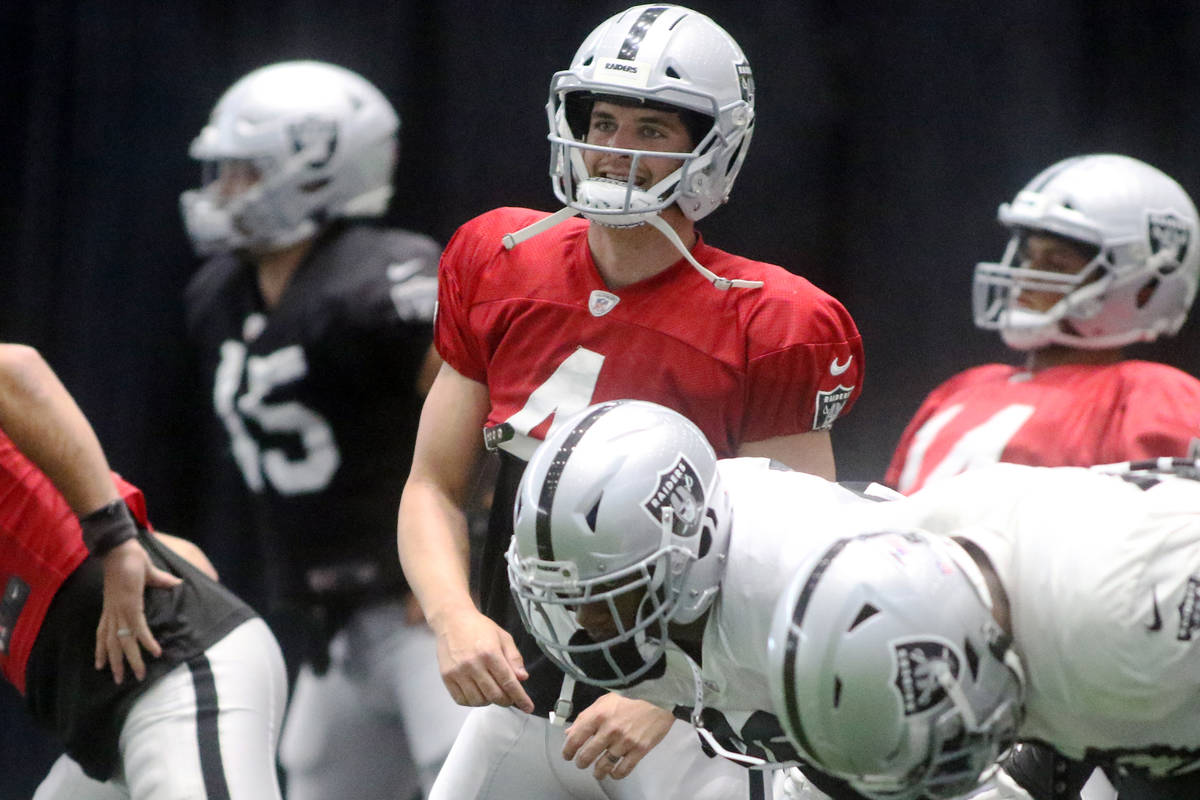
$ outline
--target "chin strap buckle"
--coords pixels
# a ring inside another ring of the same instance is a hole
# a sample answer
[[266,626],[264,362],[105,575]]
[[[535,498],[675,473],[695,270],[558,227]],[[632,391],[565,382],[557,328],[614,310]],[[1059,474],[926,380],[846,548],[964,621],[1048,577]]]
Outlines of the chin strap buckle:
[[549,714],[550,724],[556,726],[564,726],[573,712],[573,704],[572,700],[575,683],[575,678],[565,674],[559,697],[556,702],[554,708]]

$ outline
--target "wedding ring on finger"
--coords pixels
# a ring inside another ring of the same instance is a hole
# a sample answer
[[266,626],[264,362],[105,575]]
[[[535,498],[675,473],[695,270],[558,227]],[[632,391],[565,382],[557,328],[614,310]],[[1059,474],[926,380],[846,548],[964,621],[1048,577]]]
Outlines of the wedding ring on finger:
[[122,638],[129,637],[133,635],[132,630],[128,628],[123,627],[116,629],[115,634],[116,636]]
[[610,752],[606,752],[606,758],[610,763],[615,764],[619,763],[621,761],[622,757],[614,754]]

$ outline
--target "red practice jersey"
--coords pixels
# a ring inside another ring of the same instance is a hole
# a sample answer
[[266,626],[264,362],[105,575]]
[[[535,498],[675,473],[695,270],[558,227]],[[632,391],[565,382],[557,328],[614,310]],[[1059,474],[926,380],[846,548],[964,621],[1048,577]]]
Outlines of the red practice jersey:
[[886,475],[886,483],[907,494],[937,480],[983,464],[1006,462],[1038,466],[1085,466],[1157,457],[1193,457],[1199,455],[1197,444],[1200,433],[1200,381],[1173,367],[1146,361],[1127,361],[1105,366],[1069,365],[1045,369],[1033,374],[1012,366],[992,364],[969,369],[946,381],[927,397],[904,432]]
[[861,389],[863,359],[861,337],[843,305],[804,279],[776,266],[744,259],[698,242],[691,253],[702,265],[725,277],[765,281],[764,288],[717,290],[683,259],[658,275],[622,289],[608,290],[598,273],[587,243],[587,221],[574,218],[506,251],[501,237],[545,216],[544,212],[504,207],[465,223],[450,242],[441,259],[435,340],[439,353],[458,373],[488,386],[491,402],[488,424],[498,445],[526,460],[552,424],[593,403],[626,397],[656,402],[682,412],[704,431],[720,457],[732,456],[743,443],[831,427],[835,419],[853,404]]
[[[82,540],[78,520],[63,497],[44,474],[18,450],[4,432],[0,430],[0,591],[0,669],[7,680],[24,694],[26,663],[52,599],[64,581],[88,555]],[[144,498],[139,490],[114,475],[121,493],[139,523],[147,527]]]

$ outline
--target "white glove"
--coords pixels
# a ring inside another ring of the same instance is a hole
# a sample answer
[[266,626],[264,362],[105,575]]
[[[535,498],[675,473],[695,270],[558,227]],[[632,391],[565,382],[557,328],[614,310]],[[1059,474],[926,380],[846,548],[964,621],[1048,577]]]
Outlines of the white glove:
[[829,800],[828,796],[811,784],[799,769],[795,767],[774,770],[773,787],[773,797],[777,800]]

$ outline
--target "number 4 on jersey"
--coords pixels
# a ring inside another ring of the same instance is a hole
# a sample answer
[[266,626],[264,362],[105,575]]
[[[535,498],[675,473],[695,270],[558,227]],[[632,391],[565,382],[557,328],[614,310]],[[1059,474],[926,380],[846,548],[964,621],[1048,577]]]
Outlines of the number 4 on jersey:
[[564,360],[547,379],[530,394],[522,408],[502,423],[485,430],[485,441],[490,449],[501,448],[527,462],[539,443],[539,439],[530,436],[530,432],[553,414],[554,420],[546,436],[555,430],[563,421],[590,404],[605,356],[581,347]]
[[921,480],[926,454],[938,435],[963,409],[963,404],[954,404],[933,416],[916,432],[896,488],[905,494],[918,485],[926,485],[940,479],[960,473],[970,468],[998,462],[1008,443],[1035,410],[1033,405],[1015,404],[1007,406],[961,436],[938,464]]

